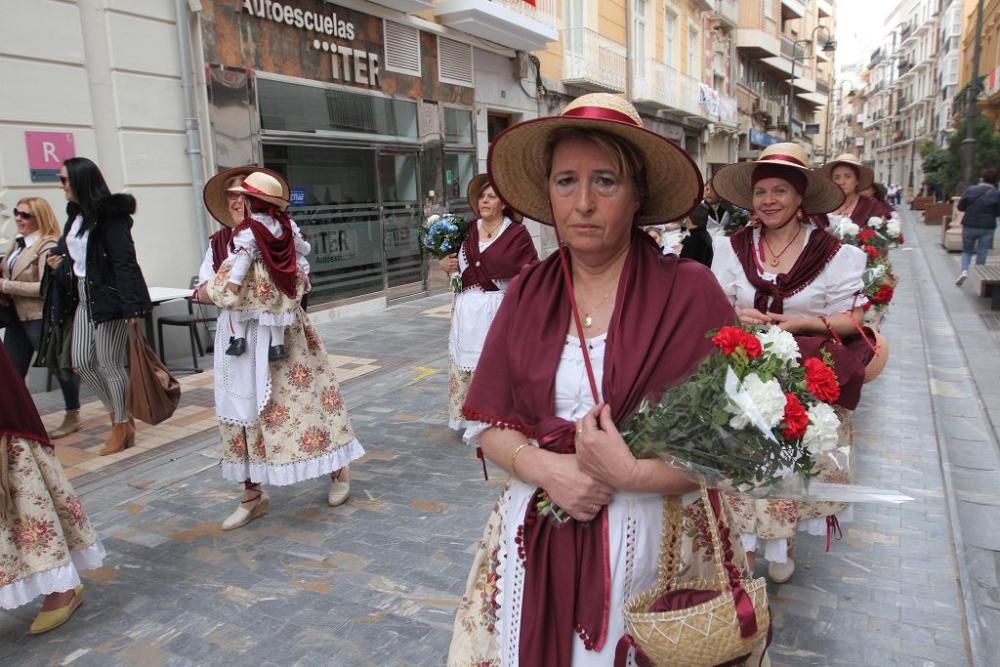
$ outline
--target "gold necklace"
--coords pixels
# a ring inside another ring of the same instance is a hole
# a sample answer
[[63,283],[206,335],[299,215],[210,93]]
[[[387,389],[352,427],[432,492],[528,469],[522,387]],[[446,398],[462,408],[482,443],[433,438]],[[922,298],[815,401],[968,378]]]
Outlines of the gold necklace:
[[590,311],[595,311],[611,296],[612,292],[608,292],[597,304],[585,312],[582,321],[584,328],[591,328],[593,324],[593,318]]
[[802,226],[799,224],[799,228],[793,237],[779,253],[775,254],[770,244],[766,239],[766,235],[762,233],[761,236],[766,246],[771,257],[769,262],[772,267],[776,267],[779,265],[781,257],[797,239],[802,230]]
[[[492,236],[503,223],[502,217],[500,221],[496,224],[487,232],[486,236],[488,239],[493,237]],[[486,225],[485,219],[483,222],[484,231],[485,231]]]

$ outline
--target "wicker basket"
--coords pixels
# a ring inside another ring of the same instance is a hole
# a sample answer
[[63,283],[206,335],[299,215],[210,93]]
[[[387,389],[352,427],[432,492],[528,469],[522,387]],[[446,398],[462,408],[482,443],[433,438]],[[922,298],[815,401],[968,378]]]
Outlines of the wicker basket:
[[878,377],[882,372],[887,362],[889,355],[889,349],[886,339],[877,331],[873,331],[874,335],[874,339],[875,353],[870,362],[866,365],[863,382],[867,383]]
[[[718,577],[714,580],[677,580],[681,558],[681,532],[682,510],[680,500],[674,497],[666,497],[664,507],[664,527],[659,566],[659,580],[656,588],[643,593],[628,601],[624,611],[626,626],[635,644],[655,666],[686,667],[708,667],[750,656],[765,639],[771,626],[765,580],[736,578],[736,582],[746,593],[752,603],[756,622],[756,632],[743,638],[734,600],[732,576],[741,577],[731,561],[731,549],[727,543],[724,551],[722,533],[728,534],[718,493],[703,488],[702,493],[713,550],[713,557]],[[653,613],[648,611],[663,594],[677,589],[692,589],[721,592],[715,599],[684,609]],[[715,502],[721,511],[714,512],[709,493],[716,493]]]

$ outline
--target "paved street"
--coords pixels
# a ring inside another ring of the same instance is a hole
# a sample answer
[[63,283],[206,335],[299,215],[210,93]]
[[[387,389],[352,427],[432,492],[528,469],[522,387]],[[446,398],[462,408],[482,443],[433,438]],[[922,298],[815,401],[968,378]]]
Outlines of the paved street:
[[[340,371],[355,428],[369,455],[353,469],[353,499],[340,509],[327,508],[325,480],[270,490],[272,513],[240,530],[223,533],[218,525],[238,503],[240,488],[220,479],[217,436],[211,417],[211,376],[186,377],[182,411],[165,425],[141,431],[138,448],[115,457],[96,457],[104,420],[96,404],[84,407],[89,427],[79,438],[57,447],[110,554],[104,568],[86,573],[87,602],[65,627],[36,639],[26,632],[37,606],[0,614],[0,665],[443,665],[454,612],[464,585],[474,545],[502,482],[500,473],[483,482],[479,463],[446,426],[448,302],[444,295],[405,303],[376,314],[336,320],[318,327]],[[984,631],[998,609],[996,553],[1000,522],[990,511],[998,506],[995,421],[1000,390],[1000,322],[976,294],[975,280],[960,291],[951,284],[957,261],[935,245],[940,227],[918,228],[907,212],[907,247],[892,252],[901,283],[884,330],[892,349],[887,371],[868,387],[855,419],[859,483],[901,490],[916,499],[902,506],[861,505],[828,554],[821,538],[800,537],[796,546],[798,570],[790,584],[770,588],[775,629],[773,665],[969,665],[991,640]],[[58,401],[50,394],[37,396],[47,422],[58,421]]]

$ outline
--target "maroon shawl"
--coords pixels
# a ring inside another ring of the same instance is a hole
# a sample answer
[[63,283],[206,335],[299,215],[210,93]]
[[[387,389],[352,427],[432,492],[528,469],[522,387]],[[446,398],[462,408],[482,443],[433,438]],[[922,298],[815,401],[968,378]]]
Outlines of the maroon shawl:
[[[9,358],[4,346],[0,345],[0,384],[3,388],[3,396],[0,402],[0,436],[8,435],[32,440],[51,447],[48,435],[25,383],[25,379],[20,375]],[[4,460],[0,464],[7,465]]]
[[[758,270],[757,250],[754,246],[752,229],[746,228],[730,237],[733,249],[741,263],[748,281],[757,289],[753,307],[763,313],[783,313],[783,300],[802,290],[817,278],[840,249],[841,243],[829,233],[820,229],[814,229],[806,246],[790,272],[778,276],[775,283],[770,283],[761,276]],[[824,335],[811,335],[797,334],[796,338],[803,359],[815,357],[823,358],[825,351],[831,357],[841,390],[837,405],[853,410],[859,402],[866,364],[870,361],[874,353],[870,345],[861,335],[845,337],[838,341]]]
[[529,232],[522,224],[512,223],[482,254],[479,250],[479,237],[478,222],[469,227],[469,233],[465,241],[465,250],[468,266],[462,274],[462,290],[478,285],[484,291],[499,291],[493,279],[510,279],[517,275],[523,268],[538,261],[538,256]]
[[884,218],[888,218],[893,211],[892,207],[875,199],[863,196],[859,196],[858,201],[849,217],[856,224],[863,229],[868,227],[868,221],[870,217],[877,216]]
[[[647,235],[636,229],[623,270],[606,342],[602,395],[619,424],[633,412],[643,400],[686,378],[713,346],[704,333],[735,321],[734,310],[707,268],[693,261],[663,255]],[[536,439],[543,448],[563,454],[574,453],[574,423],[555,417],[554,392],[556,373],[571,322],[570,302],[557,254],[522,271],[509,287],[489,333],[462,412],[466,418],[516,430]],[[606,507],[591,523],[569,522],[563,526],[538,515],[533,501],[524,519],[525,587],[522,606],[520,665],[563,667],[571,663],[573,634],[576,629],[588,647],[600,650],[606,640],[610,602],[610,569]]]
[[213,271],[217,272],[228,256],[230,243],[233,235],[233,230],[228,227],[223,227],[210,236],[210,246],[212,253]]
[[280,224],[283,233],[280,238],[276,237],[261,223],[248,216],[243,223],[233,230],[234,235],[247,227],[252,231],[262,260],[277,288],[290,298],[294,298],[296,294],[297,265],[293,233],[290,218],[282,211],[272,207],[268,213]]
[[744,270],[747,279],[756,290],[753,307],[763,313],[771,312],[777,314],[783,313],[783,301],[808,286],[821,273],[836,254],[842,244],[833,235],[821,229],[814,230],[801,254],[790,271],[779,275],[774,283],[765,280],[760,274],[758,267],[759,257],[754,246],[753,228],[747,227],[729,237],[731,245]]

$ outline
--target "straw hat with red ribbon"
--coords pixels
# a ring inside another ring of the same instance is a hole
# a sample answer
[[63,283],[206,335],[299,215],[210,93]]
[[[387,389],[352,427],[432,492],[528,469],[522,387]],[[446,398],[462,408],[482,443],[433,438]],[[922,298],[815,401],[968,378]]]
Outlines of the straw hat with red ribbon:
[[[210,214],[220,223],[228,227],[234,227],[242,221],[233,222],[229,213],[227,198],[228,192],[239,192],[274,204],[283,211],[288,206],[290,189],[287,182],[279,173],[269,169],[252,165],[247,165],[224,170],[212,177],[206,184],[203,191],[203,199]],[[243,177],[243,187],[226,188],[226,184],[234,177]]]
[[712,179],[713,187],[720,197],[744,209],[753,210],[753,187],[756,171],[758,180],[762,174],[779,177],[785,174],[791,182],[805,182],[801,207],[804,214],[823,214],[834,210],[842,204],[845,196],[838,186],[824,174],[809,169],[807,155],[801,147],[793,143],[777,143],[766,147],[756,161],[731,164],[720,169]]
[[833,160],[825,164],[820,170],[823,174],[832,179],[833,171],[836,167],[841,165],[851,167],[857,176],[858,181],[856,189],[858,193],[874,184],[874,173],[872,169],[866,165],[862,163],[859,157],[850,153],[845,153],[838,156]]
[[633,106],[622,98],[606,93],[591,93],[573,100],[560,115],[526,121],[513,126],[498,135],[490,147],[488,158],[488,172],[498,196],[512,208],[526,217],[550,225],[554,224],[549,197],[545,155],[551,135],[561,128],[596,130],[620,137],[633,147],[644,163],[649,195],[634,219],[636,225],[650,225],[681,219],[701,202],[703,182],[697,166],[682,149],[665,137],[643,127],[641,119]]
[[[488,174],[483,173],[475,176],[470,182],[467,189],[467,198],[469,205],[476,217],[479,216],[478,207],[479,209],[478,200],[485,188],[491,186]],[[504,214],[509,216],[512,221],[519,223],[523,220],[522,216],[512,210],[509,205],[501,199],[504,209]]]

